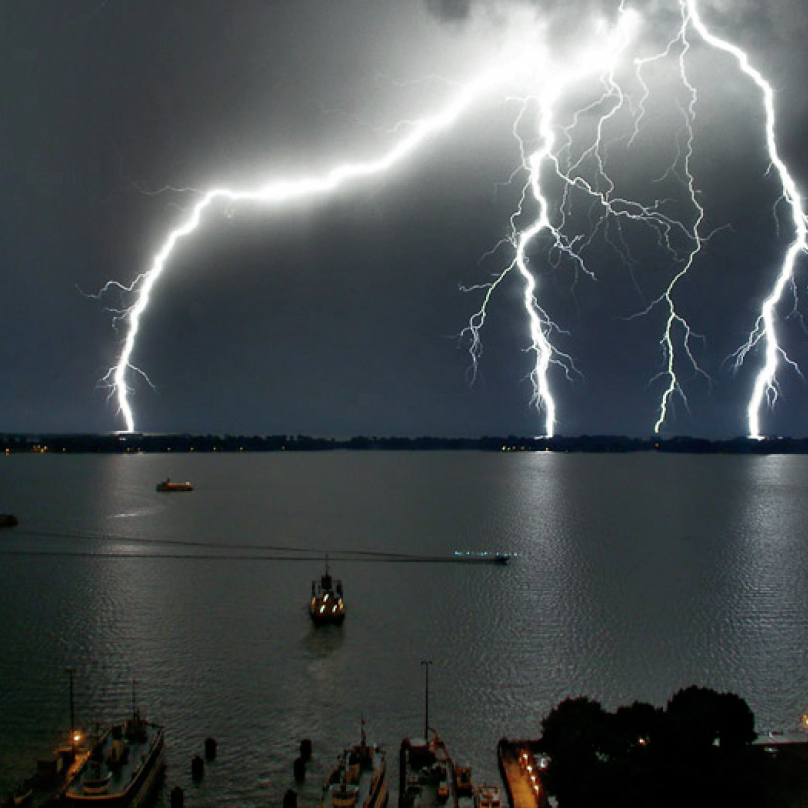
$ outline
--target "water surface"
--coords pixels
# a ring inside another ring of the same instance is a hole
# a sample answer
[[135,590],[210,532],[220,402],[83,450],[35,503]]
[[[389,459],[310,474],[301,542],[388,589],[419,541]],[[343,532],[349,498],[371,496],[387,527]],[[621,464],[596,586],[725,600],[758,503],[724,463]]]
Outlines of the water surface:
[[[118,720],[129,707],[134,678],[143,711],[166,726],[169,746],[167,785],[183,785],[188,806],[280,804],[286,788],[297,787],[303,804],[312,804],[338,751],[358,738],[361,715],[370,736],[395,753],[402,737],[423,734],[425,659],[431,659],[430,719],[459,761],[471,764],[478,780],[498,778],[494,747],[499,736],[538,736],[541,718],[565,695],[590,695],[611,709],[639,698],[661,705],[679,688],[694,683],[736,692],[750,702],[760,729],[793,729],[808,700],[808,528],[808,457],[626,455],[351,452],[326,453],[99,456],[12,455],[0,458],[0,510],[18,514],[20,527],[0,532],[0,787],[5,790],[49,753],[69,725],[67,666],[75,667],[76,712],[87,729]],[[314,629],[305,611],[312,577],[320,575],[325,552],[345,586],[348,615],[342,628]],[[519,555],[507,566],[400,560],[355,552],[447,557],[457,550],[505,550]],[[190,761],[209,735],[218,740],[219,755],[200,785],[190,783]],[[302,789],[292,778],[292,763],[304,736],[313,740],[315,759]],[[195,483],[191,494],[160,494],[154,486],[166,476]],[[391,754],[391,774],[397,777],[397,755]]]

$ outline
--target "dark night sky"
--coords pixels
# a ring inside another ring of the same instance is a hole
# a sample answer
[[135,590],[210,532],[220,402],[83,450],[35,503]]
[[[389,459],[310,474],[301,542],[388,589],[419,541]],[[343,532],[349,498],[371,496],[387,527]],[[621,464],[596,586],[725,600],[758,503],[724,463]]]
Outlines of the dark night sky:
[[[120,297],[90,298],[108,280],[131,283],[205,188],[213,186],[252,187],[267,180],[319,174],[343,159],[360,160],[383,154],[407,128],[395,125],[434,111],[503,49],[513,32],[551,42],[559,64],[581,47],[598,15],[614,16],[616,2],[402,2],[398,0],[48,0],[5,0],[0,6],[0,245],[2,313],[0,320],[0,431],[107,431],[124,426],[98,381],[116,358],[121,339],[106,308],[120,306]],[[505,236],[524,181],[507,182],[520,157],[512,130],[517,107],[505,90],[485,97],[460,120],[385,175],[347,184],[330,196],[278,206],[213,205],[193,239],[184,241],[156,286],[133,361],[150,375],[154,390],[132,376],[137,427],[145,431],[421,435],[540,434],[543,420],[530,405],[528,338],[519,277],[510,274],[492,302],[477,379],[470,384],[468,344],[457,337],[480,303],[480,294],[460,289],[487,281],[510,260],[506,251],[488,253]],[[687,66],[699,93],[693,163],[706,215],[705,232],[719,228],[678,293],[677,304],[703,339],[692,346],[712,384],[682,369],[690,408],[677,401],[664,432],[723,437],[746,433],[746,404],[761,360],[758,353],[735,375],[726,360],[750,332],[792,231],[783,204],[773,213],[779,186],[767,170],[760,96],[727,57],[705,48],[694,33]],[[559,434],[651,434],[662,389],[661,309],[634,320],[672,277],[672,267],[640,229],[626,232],[634,262],[626,267],[602,237],[585,254],[595,281],[537,249],[531,254],[544,306],[564,331],[555,342],[574,358],[582,376],[570,382],[553,370]],[[781,152],[802,189],[808,187],[808,156],[803,148],[808,110],[808,9],[802,1],[703,0],[702,13],[715,32],[742,45],[776,89]],[[673,189],[662,176],[675,155],[681,93],[670,59],[645,72],[652,89],[644,129],[630,151],[612,128],[608,167],[620,192],[648,201]],[[780,402],[761,419],[765,433],[808,435],[808,384],[783,367]],[[808,332],[804,325],[805,262],[797,270],[797,306],[791,296],[780,309],[782,342],[792,358],[808,368]],[[675,28],[677,2],[642,3],[644,23],[632,54],[651,55]],[[576,87],[558,111],[568,124],[574,106],[592,103],[601,86],[593,79]],[[581,205],[570,218],[575,227],[594,214]],[[526,23],[528,12],[543,25],[544,35]],[[623,74],[636,103],[639,87]]]

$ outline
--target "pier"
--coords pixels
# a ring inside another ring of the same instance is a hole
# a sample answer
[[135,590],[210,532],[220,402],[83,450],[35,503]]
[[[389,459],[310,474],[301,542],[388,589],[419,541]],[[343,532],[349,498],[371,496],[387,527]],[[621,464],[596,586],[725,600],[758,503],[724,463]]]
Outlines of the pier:
[[500,772],[511,808],[547,808],[548,804],[546,791],[540,779],[540,767],[535,756],[537,742],[529,740],[510,740],[503,738],[497,744],[497,753]]

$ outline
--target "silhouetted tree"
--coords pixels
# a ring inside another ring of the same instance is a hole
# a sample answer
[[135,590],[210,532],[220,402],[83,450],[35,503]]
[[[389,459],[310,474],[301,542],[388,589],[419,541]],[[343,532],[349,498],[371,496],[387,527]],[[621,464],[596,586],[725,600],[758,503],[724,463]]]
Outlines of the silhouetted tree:
[[677,747],[689,749],[698,753],[718,745],[722,749],[740,749],[752,743],[756,738],[753,713],[744,700],[735,694],[717,692],[709,688],[698,687],[694,685],[679,691],[669,701],[666,711],[667,724],[672,743]]
[[596,804],[599,770],[606,757],[608,742],[607,714],[598,702],[582,697],[566,699],[556,706],[542,722],[543,733],[540,742],[540,750],[550,758],[550,765],[544,778],[549,791],[557,796],[561,805],[571,808],[581,808]]
[[551,759],[544,779],[547,790],[557,798],[560,808],[674,808],[713,808],[724,805],[756,805],[761,797],[760,777],[750,745],[755,740],[754,717],[746,702],[736,695],[694,686],[676,692],[664,710],[639,701],[608,714],[598,702],[583,697],[561,701],[542,722],[541,751]]

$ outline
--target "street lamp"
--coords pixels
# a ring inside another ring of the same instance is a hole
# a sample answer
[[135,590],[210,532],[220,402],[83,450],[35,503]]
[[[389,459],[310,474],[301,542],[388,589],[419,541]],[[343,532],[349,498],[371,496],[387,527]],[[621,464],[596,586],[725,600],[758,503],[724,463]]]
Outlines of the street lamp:
[[432,660],[422,660],[421,663],[425,668],[425,729],[424,736],[425,740],[428,739],[429,721],[429,667],[432,663]]

